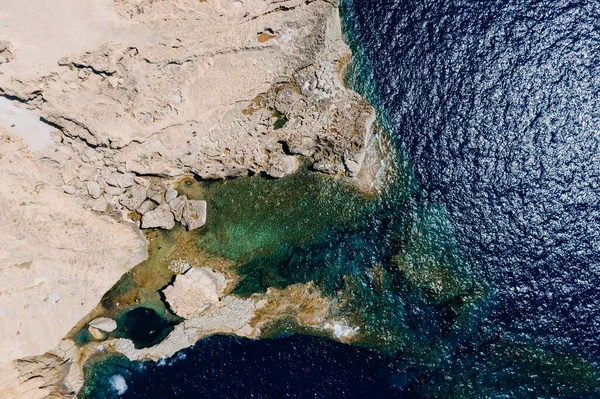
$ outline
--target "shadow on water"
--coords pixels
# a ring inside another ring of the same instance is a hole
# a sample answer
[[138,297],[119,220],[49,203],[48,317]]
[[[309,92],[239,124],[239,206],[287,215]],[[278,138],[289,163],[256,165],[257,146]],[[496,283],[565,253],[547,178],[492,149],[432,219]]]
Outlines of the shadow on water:
[[166,320],[154,310],[146,307],[136,307],[121,314],[117,320],[118,327],[115,334],[119,337],[130,339],[134,344],[136,349],[144,348],[153,346],[162,341],[174,328],[174,323]]

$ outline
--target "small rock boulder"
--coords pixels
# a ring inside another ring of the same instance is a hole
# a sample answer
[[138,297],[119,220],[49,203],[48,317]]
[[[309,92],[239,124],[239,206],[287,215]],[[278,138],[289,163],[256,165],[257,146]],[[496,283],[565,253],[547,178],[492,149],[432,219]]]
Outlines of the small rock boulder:
[[138,208],[146,199],[146,188],[136,184],[131,187],[119,197],[119,203],[125,207],[130,210],[134,210]]
[[91,196],[95,199],[99,198],[102,194],[103,191],[100,186],[96,181],[87,181],[86,184],[87,190],[90,196]]
[[284,176],[288,175],[296,171],[299,165],[299,163],[296,157],[284,154],[275,154],[270,157],[268,165],[266,172],[271,176],[276,178],[280,178]]
[[169,203],[172,200],[176,198],[178,194],[176,190],[172,189],[168,189],[165,193],[165,202]]
[[151,200],[146,200],[135,210],[141,215],[143,215],[157,208],[157,204]]
[[75,187],[68,185],[62,185],[62,188],[65,193],[72,195],[76,193],[76,191]]
[[181,221],[184,209],[187,201],[187,197],[185,195],[181,196],[180,196],[173,199],[168,203],[176,221],[179,222]]
[[146,191],[146,196],[154,201],[159,204],[165,203],[164,202],[164,195],[163,193],[164,189],[158,185],[156,184],[150,184]]
[[106,332],[110,332],[114,331],[117,327],[117,324],[115,320],[108,318],[104,317],[100,317],[94,319],[88,323],[88,325],[102,331]]
[[96,340],[100,341],[105,339],[106,337],[104,333],[98,329],[92,326],[88,326],[88,331],[92,337]]
[[146,213],[142,216],[142,220],[141,229],[155,228],[159,228],[168,230],[172,229],[175,225],[174,217],[172,213],[168,204],[164,204],[159,206],[155,209]]
[[177,275],[174,283],[163,290],[166,300],[173,311],[180,316],[187,319],[201,313],[219,301],[219,297],[222,296],[226,284],[226,280],[223,274],[215,272],[207,267],[191,267],[185,274]]
[[184,211],[183,209],[182,224],[187,226],[188,230],[193,230],[203,226],[206,222],[207,205],[206,201],[202,200],[188,200],[185,204]]

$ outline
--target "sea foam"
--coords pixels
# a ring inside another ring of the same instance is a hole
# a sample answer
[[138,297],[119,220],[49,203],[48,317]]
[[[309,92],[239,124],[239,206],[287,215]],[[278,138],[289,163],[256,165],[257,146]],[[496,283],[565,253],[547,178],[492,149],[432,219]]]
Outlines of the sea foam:
[[116,391],[118,395],[122,395],[123,394],[127,391],[128,387],[128,386],[123,376],[117,374],[110,377],[109,382],[112,388]]

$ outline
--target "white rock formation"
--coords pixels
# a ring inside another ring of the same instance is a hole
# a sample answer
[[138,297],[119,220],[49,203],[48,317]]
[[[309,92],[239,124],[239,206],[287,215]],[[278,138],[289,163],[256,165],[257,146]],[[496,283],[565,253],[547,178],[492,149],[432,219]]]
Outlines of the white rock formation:
[[173,199],[169,202],[169,206],[173,214],[176,221],[180,222],[182,218],[184,209],[187,201],[187,197],[185,195],[181,196],[180,196]]
[[141,222],[142,222],[141,226],[143,229],[154,228],[159,228],[168,230],[172,229],[175,225],[174,217],[172,213],[168,204],[164,204],[159,206],[155,209],[151,211],[147,212],[143,214]]
[[[354,176],[361,167],[372,108],[358,95],[342,86],[341,70],[351,54],[342,40],[336,1],[272,0],[179,0],[165,1],[143,0],[1,0],[0,49],[0,94],[18,101],[18,106],[32,109],[61,131],[48,147],[47,137],[28,137],[29,143],[41,144],[38,158],[33,158],[15,135],[0,133],[0,236],[4,245],[0,255],[0,363],[31,355],[39,355],[0,366],[0,398],[33,398],[72,394],[82,385],[79,374],[65,382],[61,377],[81,353],[71,347],[46,354],[91,309],[126,270],[145,259],[144,239],[127,224],[86,210],[91,209],[127,220],[125,209],[137,210],[148,198],[161,207],[145,209],[141,225],[171,228],[177,218],[194,230],[206,222],[206,202],[172,199],[165,202],[163,178],[175,178],[191,172],[202,178],[224,178],[264,172],[278,178],[294,171],[299,156],[311,157],[317,170]],[[151,350],[162,354],[191,345],[201,336],[219,331],[249,336],[255,333],[249,323],[261,301],[227,297],[178,326],[168,339]],[[118,339],[113,347],[126,351],[130,342]],[[132,356],[151,356],[150,352],[132,351]]]
[[88,325],[105,332],[110,332],[114,331],[117,327],[117,325],[116,321],[109,318],[104,317],[100,317],[94,319],[88,323]]
[[202,200],[187,200],[184,207],[181,222],[183,225],[187,226],[187,229],[191,231],[203,226],[206,222],[207,214],[207,205],[206,201]]
[[188,319],[203,312],[214,304],[218,303],[221,296],[226,285],[226,280],[223,274],[214,272],[209,267],[192,267],[183,274],[176,276],[174,283],[163,290],[167,302],[173,312],[182,317]]
[[119,201],[121,205],[125,206],[128,210],[134,210],[140,206],[146,199],[146,188],[136,184],[134,184],[129,188],[119,197]]

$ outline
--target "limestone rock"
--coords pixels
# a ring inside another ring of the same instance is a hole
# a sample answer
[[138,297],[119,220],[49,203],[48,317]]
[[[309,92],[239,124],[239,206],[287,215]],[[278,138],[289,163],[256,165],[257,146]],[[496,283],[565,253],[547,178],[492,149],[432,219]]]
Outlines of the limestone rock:
[[102,190],[100,186],[97,182],[93,181],[88,181],[87,180],[86,185],[89,195],[96,199],[100,197],[102,193]]
[[122,194],[123,194],[124,190],[122,188],[118,187],[110,186],[106,186],[104,189],[105,193],[106,193],[113,196],[118,196]]
[[202,226],[206,223],[206,217],[207,205],[206,201],[202,200],[187,200],[183,212],[182,220],[182,224],[186,225],[190,231],[198,228]]
[[134,185],[135,181],[134,179],[135,175],[131,173],[124,174],[119,172],[110,172],[105,178],[106,183],[111,186],[115,187],[126,188],[130,187]]
[[269,165],[267,171],[269,175],[276,178],[280,178],[286,175],[293,173],[297,169],[299,164],[296,157],[283,154],[277,154],[269,158]]
[[174,283],[163,290],[163,292],[170,307],[177,315],[187,319],[206,310],[211,306],[219,302],[219,298],[226,284],[226,278],[220,273],[216,273],[207,267],[198,268],[193,266],[185,274],[181,274],[177,276]]
[[178,194],[176,190],[172,189],[168,189],[165,193],[165,202],[169,203],[172,200],[176,198]]
[[131,173],[126,173],[124,174],[120,174],[119,178],[118,179],[118,186],[122,188],[127,188],[132,186],[136,183],[134,179],[135,175]]
[[65,185],[63,185],[62,188],[65,193],[70,194],[70,195],[75,194],[76,190],[73,186]]
[[0,365],[0,397],[3,399],[22,399],[71,398],[75,396],[75,392],[64,384],[64,378],[69,372],[72,363],[54,354],[47,353],[43,355],[27,357],[4,365]]
[[164,199],[165,197],[163,194],[164,189],[158,185],[156,184],[150,184],[150,185],[146,190],[146,196],[157,203],[157,204],[161,204],[164,203]]
[[[3,241],[5,255],[0,268],[0,296],[2,300],[0,315],[0,362],[44,353],[50,350],[88,313],[92,311],[107,290],[126,272],[146,258],[146,243],[139,233],[126,224],[122,224],[84,209],[80,201],[64,193],[60,185],[47,184],[42,191],[36,188],[37,182],[52,182],[56,175],[30,153],[21,139],[0,127],[0,189],[0,235]],[[33,394],[25,394],[22,398],[34,398]]]
[[102,212],[106,211],[108,204],[104,197],[100,197],[89,201],[88,205],[89,205],[90,209],[96,212]]
[[114,331],[117,327],[117,322],[109,318],[104,317],[100,317],[95,319],[94,319],[88,323],[90,327],[91,326],[105,332],[110,332]]
[[181,221],[184,209],[187,201],[187,197],[185,195],[181,196],[180,196],[173,199],[169,202],[169,206],[173,214],[176,221],[179,222]]
[[135,184],[122,194],[119,198],[119,203],[125,207],[130,210],[134,210],[140,206],[144,202],[146,198],[146,189],[139,185]]
[[157,204],[151,200],[146,200],[135,210],[141,215],[143,215],[157,208]]
[[142,217],[142,221],[141,228],[145,229],[152,228],[159,228],[168,230],[172,229],[175,225],[175,221],[172,213],[168,204],[164,204],[159,206],[155,209],[146,213]]
[[108,172],[110,173],[106,173],[105,178],[106,183],[111,186],[115,187],[119,187],[119,182],[121,173],[117,172]]
[[88,326],[88,331],[93,338],[100,341],[105,339],[106,337],[104,333],[98,329],[92,326]]

